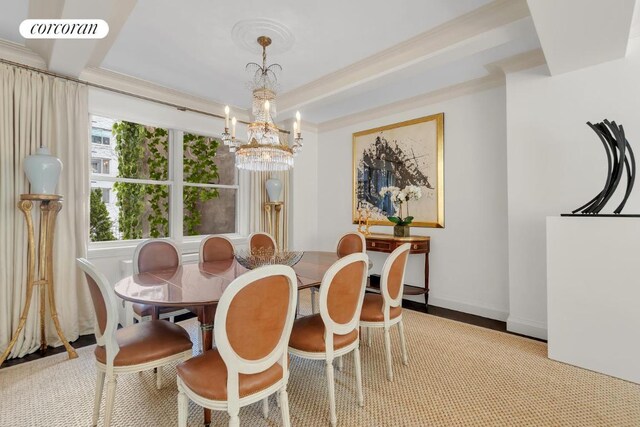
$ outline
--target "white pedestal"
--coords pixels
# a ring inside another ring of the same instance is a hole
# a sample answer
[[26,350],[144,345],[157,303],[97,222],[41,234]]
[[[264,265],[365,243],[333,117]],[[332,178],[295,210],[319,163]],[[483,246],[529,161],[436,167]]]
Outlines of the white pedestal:
[[549,358],[640,384],[640,218],[597,218],[547,217],[547,270],[548,354]]

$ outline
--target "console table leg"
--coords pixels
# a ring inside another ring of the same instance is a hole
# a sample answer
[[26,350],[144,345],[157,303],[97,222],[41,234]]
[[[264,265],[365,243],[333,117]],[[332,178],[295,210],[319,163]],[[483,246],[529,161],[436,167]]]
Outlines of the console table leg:
[[428,305],[429,285],[429,252],[425,253],[425,282],[424,287],[425,285],[425,309],[428,310]]

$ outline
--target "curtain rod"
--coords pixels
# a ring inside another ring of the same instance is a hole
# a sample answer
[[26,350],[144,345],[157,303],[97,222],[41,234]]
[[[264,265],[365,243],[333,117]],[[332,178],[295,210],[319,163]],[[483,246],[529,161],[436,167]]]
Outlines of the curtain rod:
[[[159,104],[175,108],[181,111],[187,111],[221,119],[225,119],[225,116],[176,104],[145,96],[110,87],[63,75],[47,70],[45,70],[0,58],[0,63],[4,63],[12,66],[47,75],[52,77],[61,79],[116,93]],[[290,134],[289,130],[278,129],[280,133]],[[240,123],[248,125],[251,123],[249,122],[241,120],[236,120]]]

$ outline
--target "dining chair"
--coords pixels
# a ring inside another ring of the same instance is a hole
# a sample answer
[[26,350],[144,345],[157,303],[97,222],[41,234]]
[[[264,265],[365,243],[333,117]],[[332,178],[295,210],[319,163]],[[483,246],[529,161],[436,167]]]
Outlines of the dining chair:
[[[234,260],[235,248],[231,240],[224,236],[218,235],[210,235],[201,240],[199,251],[199,263],[208,262]],[[200,326],[199,331],[199,350],[203,352],[203,341],[204,341],[202,328]],[[198,314],[196,307],[189,310],[196,314]]]
[[286,388],[289,374],[287,347],[294,319],[297,295],[297,279],[293,268],[282,265],[271,265],[252,270],[235,279],[225,290],[217,305],[214,334],[217,347],[178,365],[178,426],[186,427],[187,423],[189,399],[201,406],[212,410],[227,411],[230,417],[229,426],[239,426],[239,408],[262,400],[264,416],[268,417],[268,397],[278,392],[283,425],[290,426],[288,400]]
[[[340,237],[336,246],[336,253],[339,258],[355,253],[361,252],[366,253],[366,241],[363,235],[358,232],[348,232]],[[311,303],[312,313],[317,313],[317,308],[316,295],[318,291],[318,287],[311,287]]]
[[219,235],[212,235],[204,238],[201,242],[199,250],[199,262],[221,261],[235,258],[234,257],[234,252],[235,252],[233,243],[227,237]]
[[273,250],[274,252],[278,250],[276,241],[270,234],[262,232],[254,232],[249,237],[249,247],[252,252],[257,249],[261,248]]
[[[144,273],[150,271],[175,268],[181,265],[181,255],[175,243],[169,239],[149,239],[139,243],[134,252],[133,261],[133,270],[134,274]],[[133,303],[124,303],[127,307],[126,313],[129,318],[126,324],[132,324],[134,319],[140,322],[151,319],[153,309],[153,305]],[[168,319],[173,323],[175,316],[188,313],[188,310],[177,310],[171,307],[159,307],[159,319]]]
[[96,360],[97,378],[92,425],[97,426],[105,379],[107,380],[107,391],[105,408],[104,425],[110,426],[115,399],[117,376],[121,374],[139,372],[157,368],[156,385],[159,390],[162,386],[161,373],[163,366],[176,361],[188,359],[192,354],[192,343],[186,330],[178,325],[165,321],[155,320],[134,324],[117,330],[118,324],[117,299],[114,291],[104,276],[85,258],[77,258],[77,266],[85,273],[97,320],[95,330],[97,346],[94,352]]
[[326,272],[321,283],[319,293],[319,303],[320,313],[301,318],[295,321],[289,342],[289,353],[302,358],[325,361],[329,396],[330,422],[333,427],[337,422],[333,365],[334,360],[353,351],[357,386],[358,402],[360,406],[364,406],[359,345],[359,331],[358,327],[365,289],[368,258],[365,253],[356,253],[344,257],[335,262]]
[[408,242],[396,248],[389,256],[382,267],[380,287],[381,294],[370,293],[365,295],[362,311],[360,317],[360,327],[366,330],[368,345],[371,346],[371,328],[384,328],[384,341],[386,357],[387,379],[393,381],[390,335],[390,327],[397,324],[400,337],[403,364],[408,366],[408,359],[402,317],[402,302],[404,279],[409,251],[411,246]]

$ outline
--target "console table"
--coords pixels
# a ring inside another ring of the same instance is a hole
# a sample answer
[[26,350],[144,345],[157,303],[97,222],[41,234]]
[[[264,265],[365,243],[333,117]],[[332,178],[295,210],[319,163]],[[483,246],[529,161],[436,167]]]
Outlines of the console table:
[[[403,295],[425,295],[425,308],[428,303],[429,281],[429,265],[430,237],[426,236],[396,237],[390,234],[376,234],[365,236],[366,242],[366,247],[367,251],[387,253],[391,253],[398,247],[406,243],[411,243],[410,254],[424,254],[425,258],[424,283],[424,288],[411,285],[404,285]],[[371,283],[371,287],[376,288],[375,284]]]

